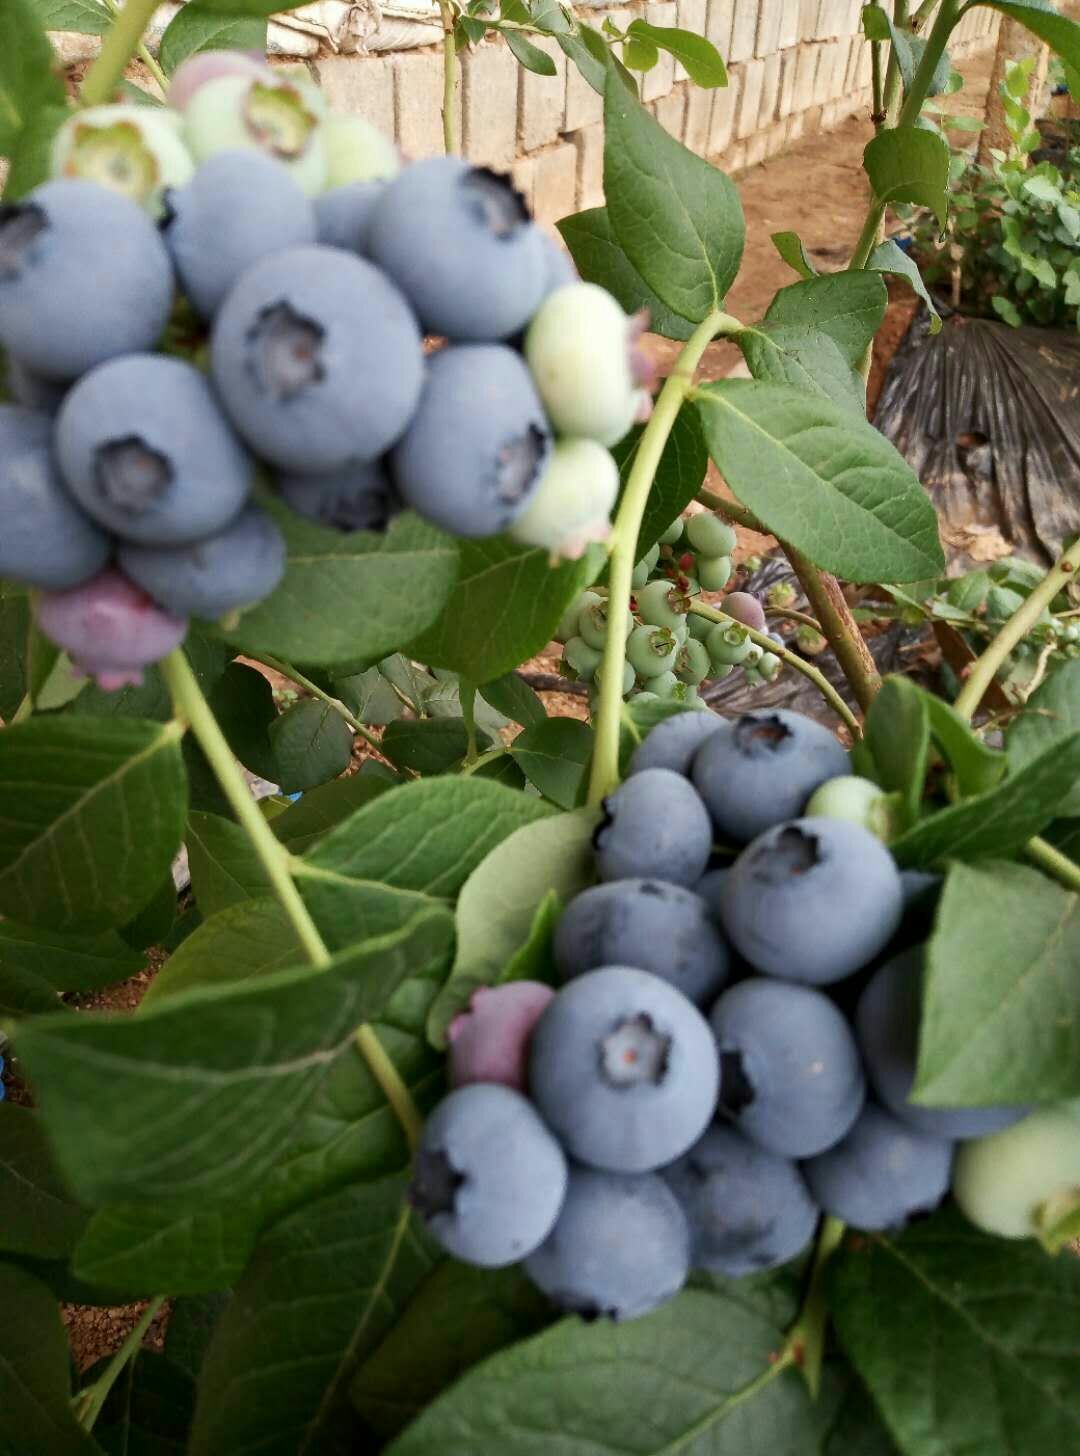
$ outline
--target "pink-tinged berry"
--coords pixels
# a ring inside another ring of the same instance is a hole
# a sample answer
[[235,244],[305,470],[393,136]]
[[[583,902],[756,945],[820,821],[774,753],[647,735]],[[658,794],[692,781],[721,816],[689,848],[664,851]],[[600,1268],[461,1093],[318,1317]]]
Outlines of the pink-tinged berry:
[[188,58],[175,71],[170,82],[167,99],[168,105],[178,111],[183,112],[191,98],[201,86],[222,76],[239,75],[253,78],[267,78],[273,74],[263,58],[256,53],[226,50],[203,52]]
[[534,1027],[555,994],[551,987],[535,981],[520,980],[493,987],[482,987],[473,993],[467,1010],[459,1014],[448,1027],[450,1085],[457,1087],[474,1082],[496,1082],[523,1091],[526,1086],[529,1043]]
[[103,690],[108,691],[142,683],[144,667],[165,657],[183,642],[188,627],[187,620],[166,613],[144,592],[115,569],[107,569],[84,584],[62,592],[42,592],[37,605],[38,624],[47,637],[69,654],[75,673],[92,677]]
[[764,631],[766,626],[765,612],[757,597],[748,592],[732,592],[725,597],[720,605],[722,610],[729,616],[756,631]]

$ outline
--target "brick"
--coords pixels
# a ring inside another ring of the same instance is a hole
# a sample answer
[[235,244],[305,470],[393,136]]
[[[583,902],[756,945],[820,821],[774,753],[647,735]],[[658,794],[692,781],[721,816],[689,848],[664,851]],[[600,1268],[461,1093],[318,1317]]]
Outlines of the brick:
[[567,59],[555,39],[541,36],[532,36],[528,38],[551,58],[556,68],[556,76],[540,75],[521,67],[519,79],[517,136],[520,148],[528,152],[555,140],[563,128],[566,100]]
[[801,39],[805,42],[817,39],[820,0],[799,0],[800,33]]
[[829,99],[829,90],[833,65],[833,53],[831,43],[817,47],[817,62],[814,81],[813,100],[815,104],[822,104]]
[[519,64],[502,41],[480,45],[474,52],[462,52],[463,129],[463,153],[475,164],[509,169],[517,154],[517,100]]
[[[706,35],[708,0],[677,0],[677,24],[679,28],[701,36]],[[690,79],[688,73],[682,64],[676,60],[674,78],[676,83]]]
[[835,128],[841,119],[841,113],[840,102],[834,98],[824,105],[821,125],[823,131],[829,131]]
[[524,157],[516,160],[511,170],[511,176],[514,186],[521,195],[531,214],[534,212],[535,176],[536,169],[535,157]]
[[870,87],[872,83],[872,56],[870,44],[861,46],[858,66],[857,79],[857,84],[860,90]]
[[767,153],[766,140],[766,133],[762,131],[756,131],[746,139],[746,164],[748,168],[759,165],[765,161]]
[[728,57],[732,63],[738,63],[750,59],[753,55],[756,42],[757,28],[758,0],[735,0],[734,15]]
[[572,134],[569,138],[577,149],[577,182],[576,205],[579,210],[600,206],[604,203],[603,165],[604,129],[602,123],[595,123]]
[[805,43],[798,49],[797,58],[796,75],[794,87],[793,111],[798,112],[805,111],[814,101],[814,86],[819,47]]
[[710,122],[714,101],[714,91],[694,86],[688,89],[683,142],[686,147],[697,154],[703,156],[707,155],[708,147]]
[[781,117],[787,117],[792,111],[794,107],[795,84],[799,53],[797,48],[792,48],[781,53],[781,68],[778,110]]
[[856,92],[860,53],[863,45],[867,43],[861,33],[850,38],[844,80],[844,92],[850,94]]
[[810,136],[818,134],[822,129],[823,106],[815,105],[804,114],[804,133]]
[[766,155],[770,158],[786,149],[788,136],[788,122],[780,121],[771,126],[766,134]]
[[743,66],[733,66],[728,71],[729,86],[715,90],[710,124],[707,153],[711,157],[724,152],[731,142],[739,97],[743,82]]
[[603,99],[583,78],[576,65],[571,62],[567,65],[566,80],[566,107],[562,130],[567,132],[574,131],[603,119]]
[[[443,69],[441,53],[416,51],[396,54],[391,59],[394,81],[397,142],[403,153],[412,160],[442,154],[444,150],[442,114]],[[460,120],[460,86],[455,105],[456,117]]]
[[[668,52],[660,50],[658,63],[642,76],[641,97],[646,103],[661,99],[671,92],[675,79],[675,60]],[[644,19],[650,24],[659,27],[675,27],[677,23],[677,8],[675,0],[659,0],[659,3],[646,4]]]
[[771,124],[776,117],[779,103],[779,94],[781,63],[781,57],[779,51],[774,51],[764,58],[764,66],[760,107],[758,115],[758,127],[765,127]]
[[532,159],[535,168],[533,205],[534,215],[540,223],[553,223],[574,212],[577,186],[577,148],[569,143],[562,143],[552,148],[536,154]]
[[782,13],[778,39],[778,45],[781,50],[797,45],[801,37],[799,5],[796,0],[784,0],[781,9]]
[[390,137],[394,135],[394,73],[389,57],[368,59],[357,56],[332,56],[320,60],[316,66],[320,87],[328,104],[335,110],[362,117]]
[[757,128],[761,99],[765,65],[763,60],[755,59],[748,62],[744,69],[744,78],[742,95],[735,132],[736,138],[740,140],[748,138]]
[[805,122],[805,112],[798,112],[792,114],[788,119],[788,145],[792,146],[803,137]]
[[735,0],[708,0],[708,7],[706,25],[706,36],[719,51],[726,63],[730,58],[730,48],[735,5]]
[[738,142],[724,155],[722,168],[728,175],[733,176],[745,170],[747,163],[747,147],[745,142]]
[[757,25],[755,43],[755,55],[762,59],[779,49],[779,37],[784,0],[759,0]]
[[682,88],[676,86],[668,96],[655,103],[654,112],[656,119],[665,130],[677,140],[682,141],[686,109],[686,91]]

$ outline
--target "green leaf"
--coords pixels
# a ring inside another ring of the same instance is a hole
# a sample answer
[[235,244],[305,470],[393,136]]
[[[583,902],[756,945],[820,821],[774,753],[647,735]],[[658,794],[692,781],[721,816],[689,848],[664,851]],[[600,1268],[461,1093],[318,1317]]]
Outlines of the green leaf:
[[[54,141],[57,132],[72,113],[65,105],[45,105],[36,110],[18,135],[10,153],[10,165],[4,190],[5,203],[17,201],[49,178],[51,174],[51,160]],[[4,102],[0,94],[0,108]]]
[[1066,1257],[1052,1260],[1032,1241],[1003,1242],[978,1233],[951,1210],[917,1224],[895,1241],[871,1234],[852,1238],[832,1263],[832,1315],[841,1344],[870,1391],[905,1456],[1036,1456],[1073,1449],[1080,1420],[1080,1385],[1071,1376],[1080,1339],[1080,1262]]
[[5,728],[0,741],[0,912],[32,925],[41,924],[62,932],[75,927],[91,931],[126,924],[141,909],[158,888],[180,843],[186,809],[186,786],[180,749],[182,729],[176,724],[49,717]]
[[238,16],[260,16],[265,17],[301,8],[306,0],[197,0],[199,9],[210,14],[226,14]]
[[519,32],[511,30],[502,30],[501,33],[514,56],[525,69],[539,75],[552,76],[557,75],[557,68],[553,59]]
[[362,672],[335,679],[335,690],[347,707],[364,723],[375,726],[383,726],[402,716],[406,706],[378,667],[372,667]]
[[[558,33],[556,37],[561,48],[571,62],[576,66],[584,80],[596,92],[603,96],[607,72],[606,57],[607,47],[601,35],[581,24],[577,35]],[[603,48],[603,55],[596,55],[589,42],[594,36]]]
[[0,1250],[40,1259],[66,1259],[87,1223],[88,1213],[76,1203],[55,1166],[38,1112],[6,1102],[0,1104],[0,1205],[4,1209],[0,1227]]
[[348,1384],[360,1362],[390,1328],[434,1260],[404,1199],[405,1179],[397,1176],[344,1189],[294,1212],[265,1235],[214,1332],[199,1379],[199,1395],[189,1448],[192,1456],[256,1449],[268,1456],[307,1456],[349,1445]]
[[599,819],[599,810],[581,809],[522,827],[493,849],[475,869],[461,888],[456,911],[457,952],[451,977],[436,1000],[428,1022],[427,1033],[433,1046],[445,1047],[448,1024],[479,986],[501,983],[516,952],[531,935],[537,909],[553,890],[564,902],[595,880],[591,839]]
[[961,797],[974,796],[993,788],[1000,782],[1006,770],[1007,760],[1001,752],[990,747],[972,731],[969,724],[944,700],[928,693],[924,695],[929,709],[931,734],[954,775]]
[[589,725],[572,718],[551,718],[522,731],[511,745],[511,753],[529,781],[549,800],[563,809],[570,810],[580,803],[593,750],[594,733]]
[[207,697],[211,708],[236,757],[251,771],[273,783],[278,781],[278,769],[271,738],[271,729],[278,715],[271,685],[265,676],[255,668],[236,661],[228,663],[208,688]]
[[390,1331],[360,1369],[351,1386],[350,1397],[363,1420],[384,1440],[396,1435],[430,1403],[463,1374],[500,1349],[536,1332],[554,1319],[551,1307],[518,1267],[487,1270],[444,1259],[425,1278]]
[[865,386],[859,374],[847,363],[838,346],[828,334],[806,326],[764,323],[742,330],[736,337],[752,376],[757,380],[790,386],[812,395],[820,395],[864,418],[866,411]]
[[111,18],[105,7],[96,0],[30,0],[30,5],[41,25],[48,31],[67,32],[91,35],[102,35],[111,27]]
[[918,266],[914,259],[902,250],[893,239],[888,239],[875,248],[867,263],[867,269],[903,277],[926,306],[931,319],[930,332],[935,335],[942,328],[942,321],[932,297],[924,282]]
[[[680,409],[660,459],[642,518],[635,554],[639,561],[659,538],[661,534],[695,497],[703,485],[708,467],[708,453],[697,410],[687,403]],[[621,482],[624,489],[643,433],[643,427],[637,425],[613,451],[619,465]]]
[[27,598],[19,596],[0,599],[0,715],[8,724],[20,705],[27,687],[26,666],[26,649],[32,619]]
[[285,579],[270,597],[246,612],[226,640],[252,656],[264,651],[289,661],[318,665],[382,658],[424,632],[447,609],[458,570],[458,550],[452,538],[407,512],[393,520],[384,535],[361,531],[344,534],[311,524],[284,507],[270,507],[290,549]]
[[[37,114],[46,109],[57,109],[65,106],[65,88],[56,69],[56,59],[32,0],[5,0],[0,15],[0,156],[12,157],[24,143],[25,134]],[[7,200],[12,200],[6,189]]]
[[[165,1357],[144,1348],[129,1363],[110,1391],[94,1426],[94,1438],[109,1456],[185,1456],[188,1434],[195,1397],[195,1381],[191,1375],[175,1366]],[[93,1367],[85,1376],[89,1381],[104,1372],[102,1364]]]
[[271,893],[270,880],[246,833],[235,823],[218,815],[193,811],[189,817],[185,840],[188,851],[194,897],[205,920],[226,907]]
[[1018,851],[1056,816],[1062,797],[1071,792],[1080,773],[1080,731],[1075,732],[1010,774],[1000,786],[944,809],[914,826],[889,846],[902,866],[931,867],[947,859],[973,860],[1005,856]]
[[293,965],[300,959],[302,951],[288,918],[275,900],[267,896],[232,904],[205,919],[169,958],[150,983],[140,1005],[140,1012],[178,993],[195,987],[242,981]]
[[809,397],[789,387],[748,380],[722,380],[697,390],[697,401],[710,454],[734,493],[781,538],[792,543],[818,565],[853,581],[914,580],[939,572],[944,565],[934,507],[913,472],[893,446],[868,423],[822,397]]
[[30,972],[0,963],[0,1017],[18,1017],[60,1010],[62,1004],[57,993],[46,981]]
[[594,579],[603,555],[595,547],[581,560],[550,567],[547,552],[498,537],[487,540],[459,542],[460,570],[448,602],[438,621],[411,645],[409,654],[430,665],[459,671],[476,683],[500,676],[537,654],[550,640],[570,600]]
[[0,1451],[5,1456],[24,1456],[31,1451],[57,1456],[101,1456],[100,1448],[75,1419],[71,1404],[69,1347],[57,1302],[45,1285],[12,1264],[0,1264],[0,1306],[8,1315],[0,1324],[0,1407],[4,1414],[4,1427],[0,1437]]
[[175,14],[162,36],[159,57],[163,69],[169,76],[188,57],[204,50],[233,49],[264,52],[266,48],[266,20],[258,16],[211,10],[200,0],[187,0],[186,4]]
[[1025,3],[1003,3],[999,0],[977,0],[1024,26],[1043,41],[1073,69],[1080,69],[1080,24],[1062,15],[1045,0],[1029,0]]
[[274,819],[272,826],[275,835],[293,854],[303,854],[328,831],[393,786],[393,781],[368,774],[358,773],[306,792],[303,797]]
[[977,866],[951,865],[929,942],[915,1102],[951,1106],[1048,1101],[1080,1095],[1080,925],[1080,899],[1034,869],[1018,864],[991,861]]
[[156,893],[133,920],[121,928],[120,933],[125,942],[135,950],[143,950],[150,946],[163,944],[167,939],[175,921],[177,909],[177,890],[171,872],[166,875]]
[[[644,40],[674,56],[683,66],[694,84],[709,89],[727,86],[728,78],[723,59],[714,45],[703,36],[687,30],[652,25],[643,20],[632,20],[628,30],[629,36]],[[629,67],[631,63],[624,53],[624,59]]]
[[151,1296],[165,1287],[175,1294],[196,1293],[230,1287],[239,1279],[249,1260],[263,1219],[258,1198],[231,1201],[227,1207],[203,1208],[194,1211],[146,1204],[109,1203],[95,1212],[73,1256],[72,1265],[79,1277],[108,1289],[117,1288],[134,1295]]
[[298,703],[277,717],[270,727],[270,736],[280,787],[287,793],[316,787],[336,778],[350,766],[353,743],[353,730],[335,709],[319,700],[310,699]]
[[812,1456],[817,1451],[809,1398],[799,1373],[775,1366],[775,1354],[783,1342],[782,1331],[745,1300],[688,1290],[649,1316],[622,1325],[566,1319],[539,1335],[500,1352],[460,1379],[391,1445],[388,1456],[529,1456],[538,1451],[588,1451],[596,1456],[672,1456],[676,1452],[706,1456],[746,1456],[747,1452],[768,1450],[769,1456]]
[[884,789],[901,795],[902,825],[906,827],[918,821],[927,772],[930,741],[930,719],[927,695],[906,677],[894,675],[885,679],[867,714],[863,740],[872,757],[878,782]]
[[436,775],[446,773],[463,759],[468,749],[468,736],[464,719],[459,717],[440,717],[421,720],[400,720],[387,726],[381,741],[381,750],[396,767],[411,770],[424,775]]
[[863,164],[878,202],[882,204],[908,202],[924,206],[934,212],[942,231],[947,223],[949,165],[950,155],[948,145],[939,134],[914,126],[885,129],[868,143],[863,154]]
[[283,1135],[292,1129],[342,1049],[351,1045],[356,1026],[377,1016],[415,963],[447,951],[453,926],[445,911],[433,910],[417,915],[403,931],[352,947],[322,969],[290,968],[244,983],[198,989],[170,999],[139,1016],[41,1017],[19,1025],[17,1045],[34,1085],[57,1158],[77,1194],[93,1201],[151,1202],[166,1198],[189,1205],[256,1192],[279,1155]]
[[25,928],[8,919],[0,923],[0,968],[29,974],[46,982],[56,991],[92,991],[128,978],[144,967],[145,957],[133,950],[115,931],[96,935],[61,935],[46,929]]
[[[1006,747],[1010,769],[1014,772],[1048,749],[1080,730],[1080,659],[1064,663],[1052,673],[1027,701],[1023,712],[1011,723],[1006,738]],[[1080,781],[1067,789],[1054,817],[1080,817]]]
[[203,1295],[181,1297],[173,1301],[164,1340],[164,1354],[176,1368],[181,1369],[195,1379],[201,1367],[214,1328],[231,1297],[230,1291],[223,1290]]
[[838,1358],[826,1359],[822,1374],[822,1391],[817,1403],[817,1412],[823,1422],[821,1456],[900,1456],[864,1384],[855,1374],[848,1363]]
[[614,71],[609,71],[605,87],[604,187],[609,220],[615,239],[650,290],[677,314],[697,323],[720,308],[738,271],[744,246],[745,226],[737,191],[729,178],[677,142],[626,89]]
[[792,267],[805,281],[818,276],[818,271],[810,259],[799,235],[793,231],[780,231],[770,235],[771,239],[780,257]]
[[557,225],[583,280],[603,286],[611,293],[628,313],[648,309],[651,331],[670,339],[685,341],[691,337],[695,324],[667,307],[646,284],[614,236],[607,208],[594,208],[564,218]]
[[526,727],[546,721],[547,714],[543,701],[531,687],[514,671],[479,686],[479,694],[490,706],[510,720]]
[[786,286],[776,294],[765,315],[768,323],[802,325],[829,335],[838,346],[850,366],[859,365],[884,317],[888,296],[883,280],[873,272],[862,270],[826,275]]
[[646,72],[654,68],[659,62],[659,49],[645,36],[628,36],[623,47],[623,60],[625,65],[632,70]]

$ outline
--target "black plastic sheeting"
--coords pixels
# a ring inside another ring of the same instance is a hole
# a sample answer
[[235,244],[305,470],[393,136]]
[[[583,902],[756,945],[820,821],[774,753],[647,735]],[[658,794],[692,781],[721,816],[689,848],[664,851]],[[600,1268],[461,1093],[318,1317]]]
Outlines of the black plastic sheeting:
[[919,476],[937,508],[953,575],[986,560],[970,547],[983,533],[996,530],[1014,553],[1047,567],[1056,558],[1067,538],[1080,532],[1080,335],[1068,331],[1020,327],[952,314],[936,337],[929,334],[929,317],[922,311],[890,364],[873,422],[901,452]]

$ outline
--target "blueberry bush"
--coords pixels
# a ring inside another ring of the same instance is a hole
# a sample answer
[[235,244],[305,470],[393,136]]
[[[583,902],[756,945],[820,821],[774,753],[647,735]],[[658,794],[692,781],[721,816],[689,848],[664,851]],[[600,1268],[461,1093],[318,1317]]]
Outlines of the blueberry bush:
[[[261,59],[272,0],[188,0],[152,56],[142,40],[155,0],[5,0],[0,9],[0,331],[7,401],[0,405],[0,1005],[5,1099],[0,1105],[0,1451],[30,1453],[371,1453],[393,1456],[671,1456],[1044,1456],[1080,1438],[1080,937],[1080,665],[1074,658],[1079,542],[1045,572],[1014,562],[950,581],[932,504],[900,454],[866,422],[865,379],[891,273],[926,292],[914,263],[884,235],[889,209],[917,205],[949,225],[950,151],[922,108],[945,84],[948,40],[967,4],[867,6],[876,134],[864,154],[871,203],[847,269],[818,275],[794,231],[772,240],[795,276],[757,321],[725,310],[745,246],[742,208],[731,180],[670,138],[638,101],[636,77],[670,49],[699,85],[725,85],[724,61],[703,38],[644,24],[596,28],[549,0],[442,5],[448,100],[459,50],[497,29],[525,67],[551,66],[530,35],[552,36],[605,100],[605,204],[559,224],[575,266],[533,222],[508,180],[458,160],[448,104],[445,157],[407,165],[365,122],[331,112],[307,75]],[[947,625],[962,649],[938,696],[902,674],[880,679],[841,583],[861,585],[867,612]],[[821,721],[784,709],[714,714],[701,687],[738,670],[750,686],[799,672],[821,692]],[[88,1371],[72,1370],[59,1307],[137,1302],[144,1312],[117,1350]],[[778,538],[810,607],[732,589],[738,526]],[[553,716],[517,670],[555,639],[591,695],[589,721]],[[1043,0],[994,4],[1080,68],[1080,27]],[[45,33],[64,26],[103,36],[97,60],[69,93]],[[80,1011],[78,999],[133,976],[152,950],[156,970],[135,1013]],[[775,628],[786,617],[837,657],[846,695]],[[712,340],[735,341],[751,378],[699,378]],[[640,339],[646,325],[682,348],[659,387]],[[184,845],[193,888],[178,904],[172,866]],[[167,1304],[164,1348],[142,1348],[145,1330]],[[124,78],[137,56],[162,97]],[[703,489],[711,458],[731,496]]]

